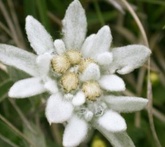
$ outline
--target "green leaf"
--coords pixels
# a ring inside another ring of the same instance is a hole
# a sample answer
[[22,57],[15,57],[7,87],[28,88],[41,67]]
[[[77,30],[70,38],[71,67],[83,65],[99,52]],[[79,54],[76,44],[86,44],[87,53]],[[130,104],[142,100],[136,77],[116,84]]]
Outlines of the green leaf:
[[50,24],[48,19],[47,12],[48,12],[46,0],[36,0],[37,7],[39,12],[39,15],[41,19],[41,23],[45,26],[49,33],[50,32],[51,32],[50,28]]
[[30,131],[25,125],[24,128],[24,133],[27,137],[28,138],[33,142],[34,146],[39,147],[46,147],[46,143],[44,134],[41,130],[37,125],[31,123],[31,125],[35,131],[35,133]]
[[[0,136],[0,140],[3,140],[3,143],[0,142],[0,146],[3,147],[11,147],[13,146],[9,145],[9,142],[15,143],[13,144],[20,146],[18,147],[22,146],[27,147],[23,145],[24,143],[24,139],[23,139],[10,127],[5,123],[0,120],[0,129],[1,127]],[[5,138],[2,137],[4,136]]]
[[8,93],[9,90],[13,83],[11,80],[8,80],[4,81],[4,82],[0,84],[0,103],[7,97]]
[[24,1],[24,6],[23,4],[25,12],[25,16],[30,15],[34,16],[34,17],[38,16],[36,14],[36,9],[35,0],[24,0],[23,3]]
[[53,6],[54,10],[59,12],[60,13],[64,13],[65,11],[65,7],[64,2],[63,2],[60,0],[50,0],[51,5]]
[[[0,134],[0,139],[2,140],[12,147],[20,147],[17,145],[6,137]],[[0,144],[2,145],[1,142]],[[4,146],[6,146],[5,144]]]
[[[96,17],[96,13],[91,12],[89,13],[88,13],[87,17],[89,27],[90,26],[94,26],[92,25],[99,24],[100,23],[99,19]],[[108,21],[109,21],[117,17],[117,15],[116,11],[109,11],[107,12],[102,12],[102,18],[105,22]]]
[[8,74],[6,74],[8,73],[2,70],[1,69],[0,67],[0,80],[1,82],[4,81],[9,78]]
[[153,4],[161,5],[165,5],[165,2],[162,0],[141,0],[141,2],[145,2]]
[[125,131],[123,132],[118,132],[116,133],[110,132],[101,127],[102,126],[95,125],[94,127],[106,137],[109,142],[114,146],[112,147],[135,147],[134,143],[133,142],[130,137],[129,137]]
[[30,77],[27,73],[24,72],[13,67],[8,67],[8,69],[9,75],[11,80],[15,82],[19,80],[24,79]]

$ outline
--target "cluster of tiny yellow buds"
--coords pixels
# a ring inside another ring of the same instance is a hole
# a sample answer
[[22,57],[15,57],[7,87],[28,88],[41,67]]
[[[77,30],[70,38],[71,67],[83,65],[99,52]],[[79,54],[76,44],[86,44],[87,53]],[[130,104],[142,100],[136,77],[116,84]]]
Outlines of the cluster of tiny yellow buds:
[[[75,50],[69,50],[64,53],[65,54],[60,55],[56,55],[52,58],[51,63],[53,71],[59,74],[61,74],[60,80],[60,84],[64,91],[64,92],[69,93],[75,90],[78,90],[78,86],[82,86],[81,88],[85,95],[88,100],[95,101],[97,100],[97,97],[101,96],[102,92],[102,91],[99,85],[96,81],[87,81],[81,84],[79,82],[79,73],[81,74],[91,63],[95,63],[93,59],[89,58],[86,59],[82,58],[82,57],[81,53]],[[68,69],[74,68],[72,67],[78,66],[78,71],[72,72]]]
[[89,58],[85,59],[82,59],[79,65],[79,72],[81,73],[86,69],[89,64],[94,63],[95,63],[93,59]]
[[56,55],[52,58],[51,62],[52,68],[54,72],[59,73],[61,74],[66,72],[70,67],[70,63],[66,55]]
[[60,81],[62,87],[65,91],[69,93],[70,92],[73,90],[76,90],[77,89],[79,84],[79,80],[77,74],[72,72],[68,72],[64,74],[63,74]]
[[82,57],[80,52],[79,52],[75,50],[70,50],[66,52],[66,56],[67,56],[69,60],[72,65],[76,65],[80,63]]
[[75,50],[70,50],[65,53],[66,54],[60,55],[56,55],[52,58],[51,63],[53,71],[59,74],[63,74],[64,73],[73,65],[73,66],[79,64],[81,60],[82,57],[80,52],[79,52]]
[[98,98],[97,97],[101,96],[102,92],[102,91],[99,85],[96,81],[86,81],[88,82],[84,82],[82,86],[82,90],[85,94],[86,98],[92,101],[94,101]]

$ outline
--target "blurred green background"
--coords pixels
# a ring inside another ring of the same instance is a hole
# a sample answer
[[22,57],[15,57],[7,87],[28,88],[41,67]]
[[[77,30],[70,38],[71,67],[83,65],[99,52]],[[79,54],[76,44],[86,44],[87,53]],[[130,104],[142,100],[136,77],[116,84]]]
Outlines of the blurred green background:
[[[165,146],[165,0],[128,0],[129,5],[131,6],[140,20],[146,33],[150,48],[152,49],[151,66],[151,74],[150,79],[152,82],[153,106],[151,116],[153,119],[156,132],[151,131],[152,126],[149,120],[147,109],[140,112],[122,115],[125,117],[128,127],[128,133],[137,147],[157,147],[153,132],[157,134],[162,147]],[[20,100],[9,99],[7,93],[12,84],[16,81],[29,76],[11,67],[7,67],[0,62],[0,147],[61,147],[61,141],[64,128],[62,125],[58,124],[49,125],[45,117],[44,109],[46,100],[48,96],[47,93],[38,96]],[[33,52],[26,37],[25,29],[25,17],[28,15],[32,15],[42,23],[46,28],[48,32],[52,35],[54,39],[61,38],[61,21],[71,0],[0,0],[0,43],[10,44],[27,50]],[[129,44],[144,44],[144,40],[135,20],[125,5],[122,0],[80,0],[86,12],[88,24],[88,30],[87,34],[96,33],[99,28],[105,24],[111,27],[113,42],[112,46],[121,46]],[[147,63],[144,66],[130,74],[123,76],[128,90],[123,95],[134,95],[144,97],[146,97],[147,89]],[[98,132],[93,130],[86,141],[79,146],[84,147],[109,147],[111,146],[105,138]]]

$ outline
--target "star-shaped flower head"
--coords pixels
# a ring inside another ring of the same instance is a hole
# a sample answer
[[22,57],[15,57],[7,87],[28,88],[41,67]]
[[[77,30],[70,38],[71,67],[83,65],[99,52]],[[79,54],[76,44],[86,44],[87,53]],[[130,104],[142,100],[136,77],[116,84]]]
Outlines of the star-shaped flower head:
[[85,138],[90,127],[95,127],[109,139],[114,146],[124,146],[133,145],[130,139],[124,131],[126,130],[126,125],[125,121],[120,114],[120,112],[129,112],[138,111],[144,108],[147,103],[146,99],[135,97],[128,97],[112,95],[112,92],[120,92],[125,90],[125,85],[123,80],[114,73],[116,72],[122,75],[128,73],[141,66],[147,59],[151,53],[149,49],[142,45],[131,45],[114,49],[110,47],[112,38],[109,26],[104,26],[99,30],[97,34],[92,34],[85,39],[87,27],[85,12],[78,0],[74,0],[69,6],[63,20],[63,38],[55,40],[54,43],[49,35],[41,24],[31,16],[26,17],[26,32],[31,45],[37,54],[37,55],[32,54],[12,46],[6,45],[0,45],[0,60],[8,65],[13,66],[26,72],[33,76],[33,78],[22,80],[15,83],[11,88],[9,92],[9,97],[22,98],[32,96],[47,91],[51,93],[46,106],[46,116],[50,124],[53,123],[62,123],[67,121],[67,123],[63,138],[63,145],[69,147],[79,145]]
[[[123,80],[114,73],[116,72],[119,74],[126,74],[143,65],[152,52],[146,47],[142,45],[132,45],[116,48],[110,48],[112,38],[109,26],[104,26],[99,30],[97,34],[93,34],[85,39],[86,29],[86,19],[84,10],[78,0],[74,0],[69,6],[63,20],[63,38],[60,40],[55,40],[55,46],[59,56],[54,56],[52,60],[52,64],[55,72],[57,73],[59,68],[58,64],[64,57],[70,65],[66,72],[62,73],[60,81],[61,93],[57,93],[51,96],[48,100],[46,108],[46,115],[49,122],[60,123],[67,121],[68,123],[64,132],[63,141],[63,146],[77,146],[87,135],[88,129],[92,126],[100,130],[104,135],[109,136],[111,141],[114,146],[121,143],[121,145],[126,146],[129,144],[133,146],[133,144],[129,138],[125,133],[126,127],[125,121],[120,114],[120,112],[132,112],[142,110],[146,105],[148,101],[147,99],[136,97],[116,96],[111,94],[111,92],[120,92],[125,90],[125,84]],[[127,139],[123,145],[121,140],[119,138],[119,136]],[[74,108],[70,107],[70,103],[71,103]]]

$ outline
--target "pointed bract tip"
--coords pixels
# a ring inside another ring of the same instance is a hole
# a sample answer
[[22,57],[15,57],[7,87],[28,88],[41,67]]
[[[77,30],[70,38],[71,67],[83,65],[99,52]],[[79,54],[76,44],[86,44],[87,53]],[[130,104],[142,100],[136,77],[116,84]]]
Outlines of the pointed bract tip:
[[18,98],[15,94],[15,92],[13,90],[13,86],[9,89],[8,94],[8,96],[11,98]]
[[99,31],[99,32],[106,31],[104,32],[109,32],[110,34],[110,27],[107,25],[103,26]]
[[30,21],[30,20],[34,19],[34,17],[30,15],[29,14],[26,18],[26,21]]
[[107,25],[105,25],[101,28],[103,29],[110,30],[110,27]]
[[48,120],[49,125],[51,126],[52,124],[52,122]]
[[14,98],[12,93],[11,90],[9,90],[8,95],[10,98]]

